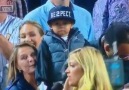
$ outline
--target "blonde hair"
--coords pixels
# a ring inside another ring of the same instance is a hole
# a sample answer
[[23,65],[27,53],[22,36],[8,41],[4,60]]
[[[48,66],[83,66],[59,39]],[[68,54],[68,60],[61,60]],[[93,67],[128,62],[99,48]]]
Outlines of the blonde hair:
[[85,47],[81,49],[78,49],[70,53],[69,58],[73,58],[72,59],[77,61],[81,66],[83,68],[84,74],[81,78],[78,84],[78,87],[73,87],[73,90],[112,90],[112,87],[110,83],[106,68],[103,58],[99,50],[96,49],[92,47],[87,46],[89,47]]
[[8,82],[12,81],[12,82],[16,80],[17,74],[21,72],[17,69],[17,56],[19,48],[26,47],[30,47],[34,50],[35,54],[37,54],[37,50],[35,46],[32,45],[27,42],[24,42],[16,46],[15,47],[13,51],[9,60],[9,67],[8,78]]

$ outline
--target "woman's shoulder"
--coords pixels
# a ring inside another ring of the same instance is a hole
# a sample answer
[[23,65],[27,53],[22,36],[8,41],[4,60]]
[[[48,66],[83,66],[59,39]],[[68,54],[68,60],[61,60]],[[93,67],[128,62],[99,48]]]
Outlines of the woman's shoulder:
[[17,76],[16,80],[10,82],[5,90],[34,90],[34,89],[24,78],[22,74],[21,74],[17,75]]
[[5,90],[19,90],[17,86],[13,85],[13,86],[10,87],[9,85]]
[[5,90],[21,90],[19,89],[18,88],[17,81],[18,83],[17,79],[15,82],[10,82],[6,88]]

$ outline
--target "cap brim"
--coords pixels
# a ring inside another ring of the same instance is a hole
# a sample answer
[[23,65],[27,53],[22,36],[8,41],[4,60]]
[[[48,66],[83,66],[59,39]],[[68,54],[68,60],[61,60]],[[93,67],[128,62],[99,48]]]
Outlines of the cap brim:
[[47,22],[49,25],[53,22],[57,20],[67,20],[73,23],[74,24],[75,23],[75,19],[69,18],[68,18],[64,17],[66,18],[58,17],[57,18],[53,18],[53,19],[47,21]]

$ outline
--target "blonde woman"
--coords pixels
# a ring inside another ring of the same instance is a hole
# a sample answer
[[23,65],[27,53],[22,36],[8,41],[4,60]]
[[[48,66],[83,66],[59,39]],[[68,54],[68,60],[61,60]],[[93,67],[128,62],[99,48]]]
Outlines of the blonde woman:
[[67,75],[67,79],[64,86],[64,90],[112,90],[112,89],[107,72],[104,62],[103,58],[99,51],[92,47],[85,47],[81,49],[78,49],[70,53],[68,61],[68,68],[66,70]]

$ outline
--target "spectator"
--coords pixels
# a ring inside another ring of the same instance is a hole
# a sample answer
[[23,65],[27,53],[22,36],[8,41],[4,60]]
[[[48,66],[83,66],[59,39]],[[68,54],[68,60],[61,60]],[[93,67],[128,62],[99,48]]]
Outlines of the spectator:
[[101,42],[101,46],[105,52],[105,53],[107,56],[107,58],[113,58],[115,54],[116,55],[117,55],[123,60],[124,68],[124,79],[125,77],[124,81],[125,79],[124,84],[125,84],[129,82],[129,75],[128,77],[129,71],[129,63],[128,59],[129,60],[128,56],[129,52],[129,47],[128,49],[129,45],[128,47],[129,43],[129,37],[128,39],[129,31],[129,27],[128,23],[120,22],[115,22],[111,24],[107,30],[107,31],[103,37],[104,37],[103,41],[101,38],[102,44]]
[[37,49],[32,45],[27,43],[23,43],[21,44],[16,46],[11,56],[9,61],[10,61],[9,65],[9,69],[8,78],[9,84],[6,89],[7,90],[37,90],[38,88],[37,83],[35,79],[35,73],[34,75],[36,63],[36,57]]
[[[68,76],[63,90],[112,90],[112,89],[107,72],[105,64],[102,56],[100,52],[94,48],[92,47],[85,47],[83,48],[82,48],[75,50],[74,51],[70,53],[68,60],[68,68],[66,70],[67,76]],[[100,69],[101,67],[101,71]]]
[[[74,25],[75,21],[72,9],[68,7],[62,6],[57,6],[52,8],[49,13],[48,23],[51,28],[51,31],[48,31],[44,37],[38,50],[38,60],[37,65],[38,63],[36,70],[36,77],[39,82],[39,83],[44,80],[47,84],[50,90],[51,90],[51,88],[52,84],[57,82],[59,81],[63,82],[62,77],[61,69],[68,56],[68,53],[73,50],[77,48],[79,48],[90,44],[84,38],[82,34],[76,29],[73,28],[73,23]],[[63,15],[62,13],[63,11]]]
[[88,40],[88,41],[93,44],[95,43],[94,39],[95,41],[94,36],[94,32],[92,26],[92,19],[90,13],[86,10],[76,5],[71,2],[69,1],[71,0],[48,0],[45,4],[32,11],[25,16],[24,20],[27,21],[25,20],[30,20],[35,21],[40,24],[45,31],[48,30],[50,30],[50,28],[47,23],[46,23],[48,19],[48,15],[50,10],[51,9],[56,6],[60,5],[65,6],[69,6],[73,10],[76,22],[75,21],[74,27],[78,27],[81,33],[82,35],[83,33],[84,38]]
[[[3,72],[2,74],[3,68],[6,64],[8,59],[9,59],[10,54],[13,48],[13,45],[11,44],[15,44],[14,45],[18,43],[19,41],[18,37],[19,33],[19,29],[18,31],[19,26],[21,23],[21,19],[20,19],[16,17],[14,17],[10,15],[8,15],[8,12],[2,11],[0,13],[0,85],[1,85],[3,77]],[[0,0],[0,6],[3,5],[12,5],[12,0]]]
[[[27,42],[33,44],[34,44],[34,47],[35,45],[37,49],[42,39],[42,37],[44,34],[42,29],[37,23],[29,21],[27,21],[25,22],[21,25],[19,31],[20,29],[20,42]],[[2,81],[3,81],[1,86],[2,88],[2,90],[5,90],[7,78],[8,69],[8,65],[6,65],[3,69],[3,75],[4,77]]]

